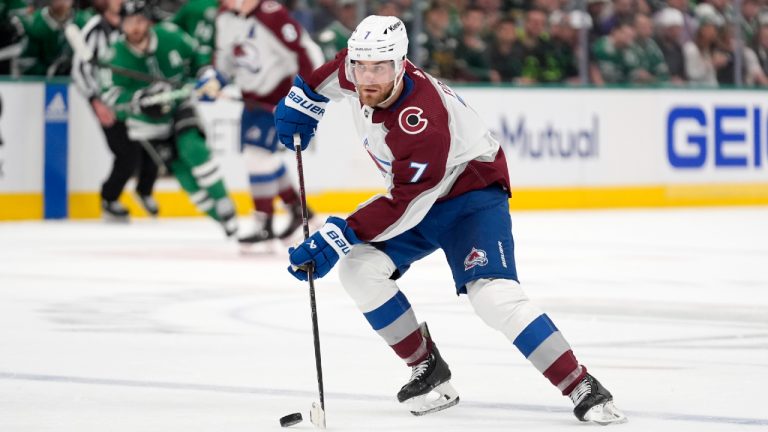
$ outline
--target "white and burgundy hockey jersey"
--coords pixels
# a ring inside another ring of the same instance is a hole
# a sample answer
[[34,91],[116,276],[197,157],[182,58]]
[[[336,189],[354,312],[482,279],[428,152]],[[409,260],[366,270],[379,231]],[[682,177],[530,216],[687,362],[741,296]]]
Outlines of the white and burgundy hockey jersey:
[[234,12],[222,9],[216,19],[216,36],[215,67],[238,86],[242,92],[244,101],[257,103],[271,110],[288,91],[296,74],[307,75],[322,64],[324,60],[322,52],[299,23],[292,18],[284,7],[275,1],[268,0],[259,2],[255,9],[244,17]]
[[361,240],[369,242],[382,241],[392,238],[414,227],[423,219],[434,203],[497,183],[509,192],[509,179],[505,156],[499,144],[476,112],[470,107],[449,87],[406,61],[403,92],[396,102],[388,109],[371,109],[360,104],[354,85],[345,76],[346,48],[334,59],[313,72],[305,81],[317,92],[335,101],[346,100],[353,106],[355,126],[361,138],[361,143],[385,178],[387,185],[387,194],[376,196],[361,205],[347,220],[350,226]]

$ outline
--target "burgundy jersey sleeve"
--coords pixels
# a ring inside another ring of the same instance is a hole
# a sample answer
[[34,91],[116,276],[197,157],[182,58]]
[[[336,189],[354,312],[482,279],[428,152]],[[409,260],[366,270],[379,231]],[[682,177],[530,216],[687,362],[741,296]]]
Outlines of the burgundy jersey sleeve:
[[287,10],[280,4],[272,0],[268,0],[260,2],[252,14],[262,23],[271,30],[275,37],[279,40],[290,50],[296,53],[298,59],[299,73],[302,77],[309,75],[314,69],[311,59],[305,48],[301,43],[301,37],[304,30],[296,20],[291,17]]

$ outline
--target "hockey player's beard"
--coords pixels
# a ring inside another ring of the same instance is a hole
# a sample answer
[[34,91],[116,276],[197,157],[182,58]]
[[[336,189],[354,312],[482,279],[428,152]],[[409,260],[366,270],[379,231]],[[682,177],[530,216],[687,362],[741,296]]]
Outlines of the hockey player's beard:
[[144,32],[142,33],[138,32],[133,33],[126,33],[125,36],[126,42],[137,50],[142,52],[145,51],[148,45],[149,36],[149,32]]
[[357,90],[360,102],[370,107],[375,107],[385,101],[392,93],[394,85],[394,80],[384,84],[357,85]]

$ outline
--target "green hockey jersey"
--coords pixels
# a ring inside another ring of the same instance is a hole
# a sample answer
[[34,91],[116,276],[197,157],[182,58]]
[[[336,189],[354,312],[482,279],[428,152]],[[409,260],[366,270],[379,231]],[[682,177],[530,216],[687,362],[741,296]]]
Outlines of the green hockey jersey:
[[64,27],[73,21],[81,29],[92,15],[87,11],[73,11],[67,19],[59,22],[50,15],[48,7],[44,7],[33,14],[28,20],[24,20],[25,25],[26,39],[19,61],[20,72],[26,75],[42,75],[49,76],[70,74],[72,51],[64,35]]
[[[171,23],[160,23],[151,28],[149,46],[146,52],[138,52],[128,44],[123,35],[105,54],[102,61],[113,66],[173,81],[180,86],[194,79],[199,69],[210,62],[210,54],[199,52],[197,41]],[[160,139],[170,137],[173,115],[173,109],[163,118],[153,118],[131,110],[117,110],[118,119],[126,120],[131,138],[136,139]],[[124,106],[132,101],[137,91],[150,87],[151,83],[122,75],[116,72],[104,74],[102,86],[102,98],[107,104]]]
[[177,12],[171,19],[174,24],[196,39],[201,50],[212,53],[215,47],[215,21],[219,5],[218,0],[190,0],[180,8]]

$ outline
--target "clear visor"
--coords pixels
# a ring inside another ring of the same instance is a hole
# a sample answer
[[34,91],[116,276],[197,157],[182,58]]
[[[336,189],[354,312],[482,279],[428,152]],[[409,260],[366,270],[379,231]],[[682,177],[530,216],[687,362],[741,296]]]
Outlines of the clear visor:
[[402,70],[402,60],[368,61],[355,61],[348,58],[346,62],[346,73],[347,79],[357,86],[360,85],[373,85],[384,84],[395,81],[400,70]]

